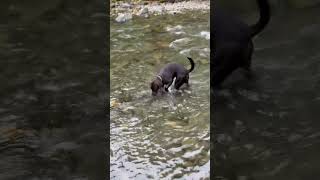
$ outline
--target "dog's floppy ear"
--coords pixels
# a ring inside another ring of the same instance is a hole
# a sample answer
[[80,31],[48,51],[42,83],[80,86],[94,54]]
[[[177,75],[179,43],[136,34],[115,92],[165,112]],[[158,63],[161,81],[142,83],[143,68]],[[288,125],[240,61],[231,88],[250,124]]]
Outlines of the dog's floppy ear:
[[152,89],[153,92],[156,88],[155,85],[155,82],[153,80],[150,84],[150,88]]

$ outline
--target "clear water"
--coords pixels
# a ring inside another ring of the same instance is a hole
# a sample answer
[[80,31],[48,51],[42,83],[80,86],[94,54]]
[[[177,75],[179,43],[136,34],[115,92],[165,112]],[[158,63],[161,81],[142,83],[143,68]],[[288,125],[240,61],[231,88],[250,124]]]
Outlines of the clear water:
[[[209,102],[209,67],[209,12],[190,12],[186,14],[174,15],[154,16],[147,19],[141,18],[136,18],[122,25],[111,21],[111,92],[110,127],[111,131],[110,140],[111,156],[110,167],[111,179],[209,179],[210,165]],[[187,68],[191,67],[186,56],[190,56],[195,60],[196,66],[194,70],[190,75],[190,88],[178,92],[174,91],[161,97],[153,98],[151,94],[150,83],[160,68],[167,63],[174,62],[182,64]]]

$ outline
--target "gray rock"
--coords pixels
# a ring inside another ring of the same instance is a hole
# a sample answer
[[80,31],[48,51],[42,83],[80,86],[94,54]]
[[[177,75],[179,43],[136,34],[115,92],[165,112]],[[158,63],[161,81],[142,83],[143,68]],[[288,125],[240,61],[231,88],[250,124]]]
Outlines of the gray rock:
[[122,3],[120,7],[123,8],[127,8],[131,9],[132,7],[132,5],[128,3],[123,3],[123,5]]
[[132,19],[132,14],[128,13],[119,13],[116,19],[115,18],[116,22],[123,23],[131,19]]
[[143,8],[136,14],[139,16],[145,17],[149,17],[149,11],[147,7]]
[[155,11],[153,12],[157,12],[155,13],[162,15],[160,14],[164,14],[165,10],[165,7],[163,6],[159,6],[153,10]]

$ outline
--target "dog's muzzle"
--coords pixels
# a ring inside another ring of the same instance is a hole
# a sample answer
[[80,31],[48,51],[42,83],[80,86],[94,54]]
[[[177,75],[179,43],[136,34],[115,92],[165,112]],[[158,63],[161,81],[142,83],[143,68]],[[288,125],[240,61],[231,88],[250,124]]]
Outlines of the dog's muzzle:
[[156,96],[157,94],[157,92],[152,91],[152,96]]

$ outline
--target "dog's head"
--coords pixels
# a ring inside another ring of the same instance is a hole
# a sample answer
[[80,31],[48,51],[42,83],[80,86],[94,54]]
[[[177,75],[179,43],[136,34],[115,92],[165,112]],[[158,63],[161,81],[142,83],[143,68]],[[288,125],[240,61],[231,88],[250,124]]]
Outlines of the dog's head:
[[155,96],[156,96],[159,90],[160,90],[163,85],[163,84],[158,78],[154,80],[153,80],[150,85],[150,87],[152,91],[152,95]]

